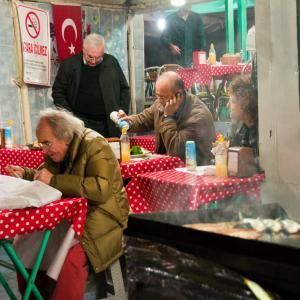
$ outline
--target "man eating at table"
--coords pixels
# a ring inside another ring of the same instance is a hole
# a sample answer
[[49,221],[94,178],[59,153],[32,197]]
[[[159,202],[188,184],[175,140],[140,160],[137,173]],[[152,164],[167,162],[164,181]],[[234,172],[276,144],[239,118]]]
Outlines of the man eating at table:
[[[55,300],[67,299],[78,300],[83,298],[88,272],[88,262],[90,262],[96,274],[104,270],[122,255],[122,235],[127,223],[129,209],[128,202],[119,167],[118,162],[106,140],[99,134],[89,129],[84,128],[83,122],[68,112],[54,109],[47,109],[40,112],[40,117],[37,125],[36,134],[39,142],[42,146],[45,156],[45,162],[36,170],[14,166],[10,166],[6,168],[8,175],[15,176],[30,180],[38,180],[61,191],[64,196],[77,197],[84,197],[88,199],[88,209],[82,241],[74,240],[73,245],[69,250],[52,293],[44,290],[48,278],[44,273],[40,273],[37,282],[38,288],[40,279],[43,286],[40,290],[45,298]],[[33,252],[34,243],[30,239],[30,235],[26,235],[17,240],[16,248],[22,249],[22,244]],[[20,291],[24,294],[24,280],[18,275]],[[53,257],[47,257],[47,261],[52,261]],[[49,250],[45,255],[51,255]],[[50,247],[50,240],[47,249]]]
[[149,131],[154,130],[156,141],[156,152],[173,156],[178,156],[185,162],[185,145],[186,141],[194,141],[196,145],[197,161],[197,165],[209,165],[212,157],[211,149],[215,136],[214,124],[212,116],[205,104],[196,96],[185,91],[183,81],[176,72],[168,71],[159,76],[156,82],[156,100],[151,107],[136,115],[127,116],[123,111],[119,111],[119,116],[124,120],[128,121],[129,125],[129,131],[134,132]]

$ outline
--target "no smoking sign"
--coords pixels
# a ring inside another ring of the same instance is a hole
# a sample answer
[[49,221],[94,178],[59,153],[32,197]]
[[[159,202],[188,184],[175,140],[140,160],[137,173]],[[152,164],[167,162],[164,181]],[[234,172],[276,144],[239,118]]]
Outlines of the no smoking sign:
[[26,15],[25,22],[25,27],[27,32],[31,38],[35,39],[39,36],[40,30],[40,22],[38,17],[36,13],[34,12],[30,12]]

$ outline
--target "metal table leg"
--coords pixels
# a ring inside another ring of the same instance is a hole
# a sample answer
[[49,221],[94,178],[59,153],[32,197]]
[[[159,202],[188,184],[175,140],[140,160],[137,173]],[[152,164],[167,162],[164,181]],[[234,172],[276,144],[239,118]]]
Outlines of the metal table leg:
[[[27,282],[27,285],[23,299],[24,300],[28,300],[32,291],[38,300],[43,300],[42,296],[34,283],[38,271],[48,243],[49,238],[51,234],[51,230],[46,230],[43,235],[43,239],[37,256],[36,261],[33,267],[31,274],[29,275],[23,264],[15,252],[10,242],[8,241],[2,240],[0,245],[2,245],[13,263],[16,269],[24,278]],[[4,287],[2,280],[0,279],[0,280]],[[8,290],[5,291],[9,293]]]

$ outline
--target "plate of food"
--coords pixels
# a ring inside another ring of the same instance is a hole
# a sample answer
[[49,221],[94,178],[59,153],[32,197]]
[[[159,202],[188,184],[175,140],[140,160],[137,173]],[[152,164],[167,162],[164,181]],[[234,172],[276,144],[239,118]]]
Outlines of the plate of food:
[[31,144],[29,144],[25,145],[31,150],[41,150],[43,149],[42,144],[41,144],[36,141],[35,142]]
[[150,154],[151,154],[151,152],[141,147],[137,146],[132,146],[130,149],[130,157],[133,158],[143,158]]

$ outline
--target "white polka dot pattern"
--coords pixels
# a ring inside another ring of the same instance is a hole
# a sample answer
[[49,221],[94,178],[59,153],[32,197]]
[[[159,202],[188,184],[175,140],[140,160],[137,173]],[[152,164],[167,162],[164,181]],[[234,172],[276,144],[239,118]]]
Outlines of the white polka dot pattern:
[[259,199],[260,193],[260,184],[265,178],[264,174],[257,174],[251,177],[245,178],[220,178],[213,176],[198,176],[187,173],[179,172],[175,170],[168,170],[156,172],[141,174],[133,178],[126,187],[126,189],[130,205],[134,213],[142,213],[160,211],[193,210],[197,209],[198,207],[211,201],[217,201],[241,192]]
[[150,172],[158,171],[167,170],[179,167],[184,167],[184,163],[177,157],[172,157],[166,156],[166,157],[154,159],[135,161],[131,161],[127,163],[123,163],[120,165],[122,177],[124,179],[130,178],[138,175],[143,173]]
[[21,209],[9,210],[0,210],[0,239],[5,239],[12,238],[17,234],[25,234],[48,229],[53,230],[63,219],[67,219],[71,223],[74,230],[78,237],[82,237],[86,217],[87,205],[87,199],[83,198],[64,198],[38,208],[33,208],[33,207]]
[[44,159],[43,151],[41,150],[31,150],[11,149],[0,149],[0,174],[6,174],[4,167],[10,164],[11,165],[22,166],[35,169],[40,165],[43,163]]
[[185,88],[189,89],[192,87],[193,83],[197,83],[205,85],[209,85],[213,79],[213,77],[222,76],[228,74],[240,73],[242,72],[246,73],[250,73],[252,68],[250,64],[248,65],[244,64],[232,65],[203,65],[198,66],[197,68],[188,68],[178,69],[177,72],[180,76],[184,82]]
[[135,145],[137,146],[142,147],[147,150],[151,152],[155,152],[155,136],[153,135],[146,135],[144,136],[138,136],[130,137],[130,145],[131,147]]

